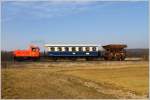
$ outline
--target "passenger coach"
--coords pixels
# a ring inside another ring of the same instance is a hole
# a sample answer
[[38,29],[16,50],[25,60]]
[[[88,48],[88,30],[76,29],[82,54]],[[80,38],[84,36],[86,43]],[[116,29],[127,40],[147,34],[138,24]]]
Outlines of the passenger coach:
[[99,55],[99,51],[98,53],[99,49],[99,46],[98,45],[88,44],[45,44],[45,46],[47,50],[46,54],[47,54],[48,57],[58,58],[62,57],[60,58],[84,58],[82,57],[89,59],[87,58],[93,57],[91,58],[96,57],[100,56]]

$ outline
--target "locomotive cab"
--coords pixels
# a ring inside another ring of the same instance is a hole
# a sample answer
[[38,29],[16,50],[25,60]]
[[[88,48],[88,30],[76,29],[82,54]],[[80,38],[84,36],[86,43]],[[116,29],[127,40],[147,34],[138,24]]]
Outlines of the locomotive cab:
[[39,52],[40,51],[38,47],[32,47],[31,45],[30,50],[33,52]]

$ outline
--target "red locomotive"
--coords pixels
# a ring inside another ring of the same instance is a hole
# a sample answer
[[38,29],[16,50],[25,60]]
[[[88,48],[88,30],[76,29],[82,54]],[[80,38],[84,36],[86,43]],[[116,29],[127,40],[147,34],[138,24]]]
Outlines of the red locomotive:
[[40,57],[40,51],[39,47],[35,46],[30,46],[29,49],[25,50],[17,50],[13,51],[14,60],[26,60],[24,59],[30,60],[28,59],[33,60],[38,60]]

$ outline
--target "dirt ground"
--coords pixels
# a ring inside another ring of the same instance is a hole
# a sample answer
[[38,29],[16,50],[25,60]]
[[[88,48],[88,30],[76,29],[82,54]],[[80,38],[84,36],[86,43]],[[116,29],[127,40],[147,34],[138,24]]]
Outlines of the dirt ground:
[[69,98],[72,99],[76,98],[77,99],[83,98],[84,99],[103,99],[107,98],[111,99],[118,98],[147,98],[149,93],[148,90],[149,89],[148,82],[149,78],[148,77],[149,70],[149,66],[147,61],[93,61],[65,62],[61,62],[60,61],[56,62],[8,62],[2,65],[2,98],[5,99],[34,99],[38,98],[39,99],[58,99],[60,98],[65,99]]

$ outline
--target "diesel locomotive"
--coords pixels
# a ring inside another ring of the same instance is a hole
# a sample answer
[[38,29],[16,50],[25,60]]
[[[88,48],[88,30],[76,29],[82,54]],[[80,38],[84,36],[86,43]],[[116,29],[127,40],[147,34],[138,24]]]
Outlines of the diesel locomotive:
[[25,60],[38,60],[40,57],[40,51],[39,47],[35,46],[31,45],[33,46],[31,46],[26,50],[14,50],[13,53],[14,60],[18,61]]
[[[121,61],[125,60],[126,56],[126,52],[125,47],[126,49],[127,45],[121,44],[111,44],[102,46],[91,44],[45,44],[44,46],[46,49],[45,53],[44,51],[44,56],[42,56],[43,58],[47,59],[47,58],[52,60],[65,59],[78,60],[76,59],[80,58],[88,60],[97,60],[101,59],[106,60],[116,60]],[[30,59],[36,61],[34,60],[39,60],[41,56],[40,54],[40,50],[39,47],[33,46],[29,46],[31,47],[27,50],[17,50],[13,51],[14,60],[23,60]]]

